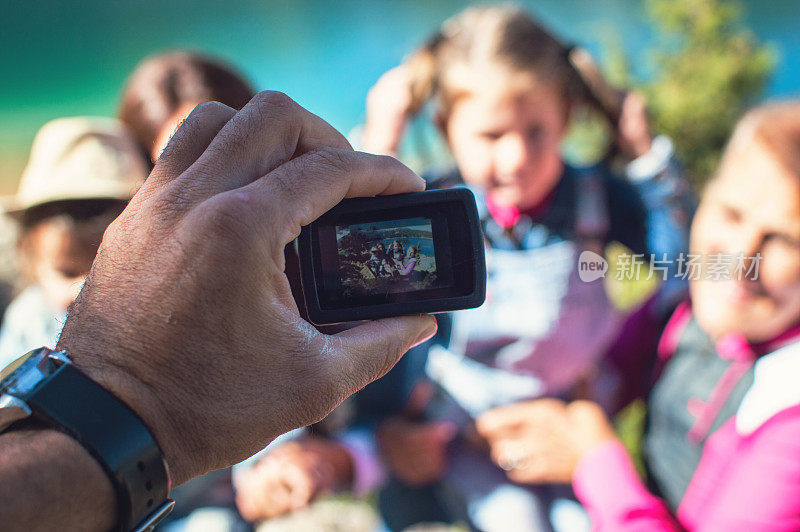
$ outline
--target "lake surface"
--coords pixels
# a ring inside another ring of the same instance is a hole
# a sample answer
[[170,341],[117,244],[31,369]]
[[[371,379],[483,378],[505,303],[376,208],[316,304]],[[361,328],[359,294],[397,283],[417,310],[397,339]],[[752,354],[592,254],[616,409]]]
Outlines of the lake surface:
[[[12,190],[23,166],[35,131],[45,122],[56,117],[87,114],[113,115],[123,81],[136,63],[146,55],[173,48],[188,47],[229,58],[258,88],[284,90],[299,102],[345,132],[362,122],[365,94],[381,74],[398,63],[445,19],[470,3],[452,0],[356,1],[351,2],[236,0],[227,1],[193,0],[90,1],[78,3],[49,0],[26,2],[0,0],[0,178],[0,194]],[[646,73],[646,59],[641,52],[653,41],[641,2],[626,0],[541,0],[523,3],[566,39],[583,44],[598,55],[602,39],[617,39]],[[764,2],[745,1],[746,22],[760,38],[770,41],[782,59],[767,89],[767,96],[797,95],[800,84],[800,2],[785,0]]]

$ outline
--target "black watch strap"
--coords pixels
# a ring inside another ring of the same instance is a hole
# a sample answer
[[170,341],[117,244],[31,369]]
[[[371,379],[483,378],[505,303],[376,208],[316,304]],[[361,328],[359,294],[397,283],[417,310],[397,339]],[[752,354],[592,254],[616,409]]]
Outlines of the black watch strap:
[[63,364],[46,384],[33,390],[26,400],[36,416],[62,430],[80,442],[101,464],[112,481],[118,500],[118,531],[147,530],[150,522],[155,523],[172,509],[173,502],[168,499],[170,481],[161,450],[140,418],[125,404],[81,372],[73,364]]

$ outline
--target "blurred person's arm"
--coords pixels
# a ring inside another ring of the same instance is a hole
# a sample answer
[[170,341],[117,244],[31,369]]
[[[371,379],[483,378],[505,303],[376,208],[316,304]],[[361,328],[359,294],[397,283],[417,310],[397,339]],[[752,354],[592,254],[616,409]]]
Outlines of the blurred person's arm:
[[355,497],[364,497],[379,487],[385,479],[385,471],[378,452],[374,429],[358,428],[351,428],[336,437],[336,441],[347,451],[352,465],[351,474],[351,481],[348,487]]
[[494,409],[486,413],[477,420],[476,427],[490,446],[490,456],[497,465],[506,471],[510,480],[520,484],[572,483],[577,496],[590,515],[593,530],[605,531],[644,530],[682,530],[663,502],[649,493],[642,483],[623,445],[617,438],[602,409],[594,403],[579,401],[567,404],[555,399],[541,399]]
[[366,103],[366,120],[362,129],[358,132],[360,137],[359,147],[370,153],[384,154],[393,156],[397,155],[410,115],[412,101],[411,88],[411,72],[408,66],[404,64],[394,68],[383,74],[373,87],[368,92]]
[[[283,95],[263,92],[238,113],[218,103],[200,104],[173,137],[146,182],[123,213],[106,232],[90,274],[71,311],[57,347],[66,350],[77,368],[129,406],[146,423],[164,453],[173,486],[212,469],[226,467],[258,451],[282,432],[318,421],[350,394],[387,372],[409,347],[430,337],[437,329],[431,316],[414,316],[370,322],[332,336],[324,335],[300,318],[284,269],[284,247],[309,223],[346,197],[421,191],[424,182],[394,159],[355,153],[333,128]],[[114,522],[115,506],[109,479],[87,451],[70,438],[56,431],[15,427],[0,435],[0,513],[5,530],[106,530]]]
[[250,469],[236,474],[236,504],[243,517],[249,521],[258,521],[273,518],[305,507],[321,494],[337,492],[348,488],[352,482],[352,461],[348,450],[336,441],[320,437],[312,436],[286,442],[273,448]]
[[[688,288],[687,281],[676,277],[678,255],[689,252],[689,229],[696,205],[696,198],[683,170],[674,155],[674,146],[670,138],[662,134],[652,138],[650,130],[644,97],[636,93],[631,93],[624,99],[618,130],[618,143],[633,157],[625,168],[625,177],[636,189],[643,205],[646,219],[646,252],[659,262],[666,256],[668,262],[667,280],[663,282],[658,295],[660,312],[668,312],[686,295]],[[624,207],[612,205],[612,215]]]
[[584,506],[591,517],[593,529],[625,532],[627,530],[670,531],[680,531],[684,530],[672,515],[665,502],[649,492],[639,477],[635,467],[623,444],[617,440],[613,440],[598,445],[586,453],[577,464],[572,477],[573,488],[579,500]]
[[372,431],[367,429],[351,428],[333,438],[309,436],[301,430],[291,431],[291,437],[281,436],[261,452],[235,467],[233,479],[238,510],[249,521],[257,521],[271,518],[305,507],[321,494],[342,491],[351,491],[355,497],[363,497],[380,485],[385,474],[378,455]]
[[458,427],[451,422],[425,419],[424,413],[435,392],[433,386],[428,381],[421,381],[414,386],[408,401],[402,412],[384,419],[376,428],[375,437],[380,454],[387,469],[392,476],[408,486],[419,487],[433,484],[441,479],[446,473],[449,463],[449,444],[458,434]]
[[[760,426],[757,432],[742,435],[734,426],[735,420],[728,421],[705,445],[703,455],[677,511],[677,517],[670,512],[666,504],[647,490],[623,445],[618,440],[598,446],[585,454],[577,465],[572,481],[576,495],[589,512],[598,530],[690,530],[705,531],[728,530],[796,530],[800,525],[800,462],[796,459],[800,454],[800,406],[794,406],[773,417]],[[729,454],[732,449],[738,449],[735,455]]]
[[[796,530],[800,525],[800,406],[794,399],[796,392],[777,391],[769,386],[755,408],[740,407],[736,415],[705,441],[701,460],[674,515],[665,502],[648,491],[623,445],[616,437],[610,424],[598,405],[582,401],[565,404],[558,400],[546,399],[498,408],[483,415],[477,422],[478,430],[490,445],[492,460],[505,470],[512,481],[525,484],[571,483],[578,499],[586,507],[595,530],[622,531],[646,530],[661,531],[691,530],[702,531],[733,530]],[[780,408],[781,400],[792,405]]]

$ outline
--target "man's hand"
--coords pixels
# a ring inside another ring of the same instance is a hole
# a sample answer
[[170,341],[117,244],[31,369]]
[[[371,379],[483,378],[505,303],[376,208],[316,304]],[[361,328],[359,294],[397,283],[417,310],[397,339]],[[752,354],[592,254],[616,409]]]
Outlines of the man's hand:
[[523,483],[570,483],[577,464],[587,452],[604,442],[616,437],[603,411],[597,404],[586,401],[578,401],[568,404],[555,399],[541,399],[497,408],[486,412],[476,422],[477,431],[489,442],[492,460],[506,471],[512,481]]
[[57,348],[66,349],[78,367],[133,408],[148,425],[165,453],[174,486],[206,471],[234,464],[257,451],[282,432],[318,421],[349,395],[387,372],[407,349],[435,333],[435,320],[428,315],[379,320],[328,337],[300,318],[284,270],[284,248],[308,224],[344,198],[423,190],[423,181],[395,159],[353,152],[343,137],[320,118],[308,112],[281,93],[261,92],[239,113],[219,103],[205,103],[197,107],[173,136],[141,190],[106,232],[94,265],[65,325]]
[[305,507],[319,494],[347,488],[352,481],[353,465],[348,450],[335,441],[315,437],[289,442],[272,450],[250,470],[243,473],[237,480],[237,505],[243,517],[249,521],[256,521],[268,519]]

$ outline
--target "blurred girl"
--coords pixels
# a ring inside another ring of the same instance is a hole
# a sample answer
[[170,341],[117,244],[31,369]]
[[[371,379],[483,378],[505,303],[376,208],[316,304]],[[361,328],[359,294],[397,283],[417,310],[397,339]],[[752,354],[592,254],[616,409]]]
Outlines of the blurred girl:
[[[572,482],[579,499],[588,509],[597,530],[800,530],[800,359],[800,101],[755,109],[740,122],[724,155],[718,175],[709,185],[693,222],[691,238],[692,254],[701,257],[701,273],[691,278],[691,299],[676,310],[661,337],[657,355],[666,364],[650,395],[645,441],[645,462],[652,493],[645,486],[601,410],[590,402],[566,404],[550,400],[534,401],[490,411],[477,421],[479,429],[491,444],[493,458],[499,463],[509,463],[509,453],[514,454],[508,477],[517,482]],[[719,257],[735,257],[719,277]]]
[[[405,63],[384,75],[368,95],[363,141],[366,151],[396,154],[406,122],[430,100],[435,107],[434,120],[452,152],[457,167],[448,174],[432,177],[429,188],[467,185],[477,194],[486,239],[489,274],[486,304],[478,309],[455,313],[445,345],[430,348],[427,372],[440,391],[428,409],[428,422],[389,423],[378,433],[389,467],[400,482],[389,486],[397,491],[383,497],[387,507],[408,494],[402,486],[441,483],[451,518],[463,518],[481,530],[529,530],[547,526],[550,502],[560,494],[555,490],[530,490],[514,486],[469,436],[472,420],[493,407],[544,395],[574,397],[579,387],[612,406],[617,373],[602,368],[601,359],[618,334],[624,315],[614,309],[606,295],[602,278],[583,281],[577,266],[582,252],[602,253],[608,243],[617,240],[635,253],[672,257],[684,250],[692,202],[686,183],[678,176],[671,158],[671,142],[664,137],[651,138],[641,97],[629,95],[622,105],[617,128],[619,145],[630,161],[626,168],[627,181],[613,177],[605,165],[580,170],[564,164],[560,150],[574,109],[587,94],[569,58],[571,52],[525,12],[512,6],[471,8],[444,23],[439,31]],[[430,430],[443,423],[456,425],[464,437],[450,443],[437,434],[452,434],[451,430]],[[659,305],[670,305],[676,295],[662,289]],[[413,518],[390,523],[397,530],[413,523]]]
[[150,57],[139,64],[129,78],[121,100],[118,115],[121,120],[126,123],[148,157],[155,162],[174,131],[196,105],[208,101],[217,101],[239,110],[255,95],[254,90],[245,79],[222,61],[186,51],[177,51]]

